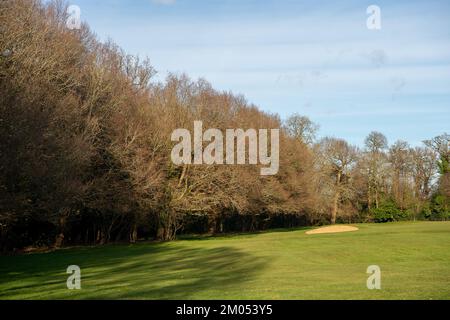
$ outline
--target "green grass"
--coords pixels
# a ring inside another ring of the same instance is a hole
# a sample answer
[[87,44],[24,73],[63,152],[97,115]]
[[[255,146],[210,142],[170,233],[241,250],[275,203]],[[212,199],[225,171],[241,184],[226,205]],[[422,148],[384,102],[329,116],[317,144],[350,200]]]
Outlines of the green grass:
[[[359,225],[360,231],[348,233],[307,236],[304,230],[267,232],[258,234],[182,240],[170,243],[126,245],[68,249],[50,253],[0,257],[0,299],[450,299],[450,222],[418,222],[407,223]],[[79,265],[82,270],[82,290],[74,291],[66,289],[66,268],[70,265]],[[382,271],[382,290],[368,290],[366,286],[367,275],[366,270],[369,265],[379,265]]]

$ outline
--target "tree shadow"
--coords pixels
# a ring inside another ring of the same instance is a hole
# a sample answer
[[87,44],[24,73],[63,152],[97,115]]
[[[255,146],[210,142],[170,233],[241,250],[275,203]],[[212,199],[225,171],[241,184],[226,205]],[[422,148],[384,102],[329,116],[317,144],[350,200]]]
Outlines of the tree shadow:
[[304,231],[311,230],[317,226],[304,226],[302,227],[282,228],[278,228],[263,230],[256,231],[238,232],[232,232],[213,234],[184,234],[177,236],[177,240],[190,241],[199,241],[206,240],[223,239],[241,237],[251,237],[265,234],[280,233],[286,233]]
[[[58,251],[52,253],[10,257],[0,257],[0,299],[196,299],[200,295],[211,299],[227,290],[235,290],[237,283],[240,288],[266,267],[266,263],[262,259],[232,247],[218,247],[210,248],[190,247],[189,244],[172,243],[168,244],[144,244],[129,246],[108,246],[100,248],[84,248]],[[82,290],[67,290],[66,281],[68,276],[65,272],[69,265],[79,265],[82,273]]]

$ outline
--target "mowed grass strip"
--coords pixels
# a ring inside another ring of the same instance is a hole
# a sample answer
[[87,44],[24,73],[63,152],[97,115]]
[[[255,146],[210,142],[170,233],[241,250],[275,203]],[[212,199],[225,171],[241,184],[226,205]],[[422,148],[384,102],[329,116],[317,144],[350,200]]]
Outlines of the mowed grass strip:
[[[0,257],[0,299],[450,299],[450,222],[411,222],[387,224],[358,224],[359,231],[347,233],[306,235],[305,229],[183,240],[167,243],[146,243],[134,245],[113,245],[101,247],[69,249],[48,253]],[[68,290],[66,286],[67,277],[66,270],[69,265],[80,265],[82,274],[82,290]],[[382,272],[382,290],[368,290],[366,286],[368,276],[366,272],[368,265],[379,265]]]

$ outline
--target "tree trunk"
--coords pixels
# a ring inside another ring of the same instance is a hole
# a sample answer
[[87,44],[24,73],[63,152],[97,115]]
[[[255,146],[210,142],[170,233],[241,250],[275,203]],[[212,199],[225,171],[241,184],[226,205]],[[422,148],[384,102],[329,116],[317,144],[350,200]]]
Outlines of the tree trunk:
[[130,243],[135,243],[137,240],[137,235],[138,237],[137,230],[137,226],[138,225],[134,224],[132,230],[131,230],[129,239]]
[[61,248],[64,242],[65,235],[64,234],[66,222],[66,215],[64,214],[61,215],[59,219],[59,233],[56,238],[55,241],[54,247],[57,248]]
[[375,201],[376,209],[380,208],[379,207],[378,192],[378,186],[375,191]]
[[333,204],[331,216],[331,224],[335,224],[336,222],[338,207],[339,196],[339,192],[337,191],[335,194],[333,201]]
[[335,224],[336,222],[338,207],[338,205],[340,197],[340,189],[342,174],[340,171],[337,173],[336,182],[336,190],[333,201],[333,204],[331,216],[331,224]]
[[61,248],[64,242],[64,237],[65,237],[63,232],[62,232],[58,234],[55,241],[54,247],[57,248]]

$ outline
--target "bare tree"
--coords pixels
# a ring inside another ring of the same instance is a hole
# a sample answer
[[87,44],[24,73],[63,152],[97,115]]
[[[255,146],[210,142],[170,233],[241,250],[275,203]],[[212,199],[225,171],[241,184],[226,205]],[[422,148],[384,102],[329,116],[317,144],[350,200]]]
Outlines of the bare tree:
[[446,198],[447,203],[450,203],[450,134],[445,133],[430,140],[425,141],[424,143],[435,152],[438,158],[437,164],[439,171],[440,175],[439,182],[439,193]]
[[417,214],[423,206],[430,198],[432,190],[433,180],[437,170],[436,162],[437,158],[435,153],[429,148],[425,147],[417,147],[411,150],[412,162],[413,167],[412,172],[414,183],[414,187],[416,203],[415,213]]
[[307,145],[311,145],[315,140],[318,129],[319,131],[319,126],[310,120],[308,117],[300,115],[296,113],[292,115],[285,121],[284,126],[288,135],[299,140]]
[[433,178],[436,173],[436,156],[434,152],[428,148],[422,147],[417,147],[412,150],[413,171],[416,190],[417,197],[418,197],[422,200],[428,199],[431,194]]
[[319,150],[322,163],[322,172],[331,178],[331,183],[328,185],[331,189],[332,196],[331,213],[331,223],[335,224],[339,207],[339,203],[341,200],[343,195],[352,191],[351,182],[351,171],[358,158],[357,148],[348,144],[346,141],[340,139],[330,138],[325,138],[319,142]]
[[365,140],[366,153],[367,167],[368,189],[367,201],[369,210],[371,209],[373,201],[377,209],[379,206],[380,191],[382,183],[381,178],[381,172],[383,169],[383,164],[385,160],[385,156],[384,151],[387,147],[387,140],[385,136],[381,133],[375,131],[371,132]]
[[409,185],[408,177],[412,171],[412,161],[411,157],[410,148],[407,142],[399,140],[393,144],[390,148],[388,157],[391,165],[393,174],[392,179],[392,192],[395,200],[402,210],[406,208],[406,197]]

